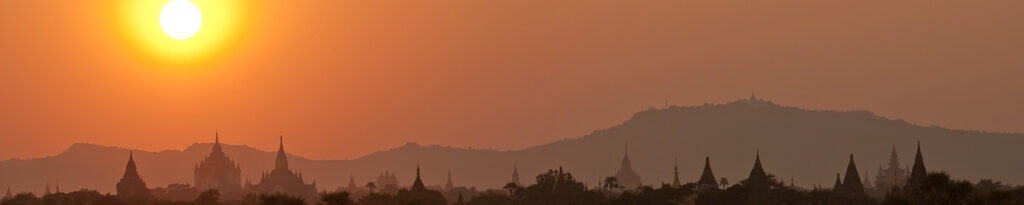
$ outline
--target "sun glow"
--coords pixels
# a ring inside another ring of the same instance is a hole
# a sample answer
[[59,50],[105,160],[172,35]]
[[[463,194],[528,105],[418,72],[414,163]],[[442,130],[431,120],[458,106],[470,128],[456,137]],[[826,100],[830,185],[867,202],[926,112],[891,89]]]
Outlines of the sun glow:
[[244,37],[243,33],[247,31],[252,17],[253,1],[245,0],[226,0],[204,1],[176,0],[115,0],[112,16],[120,35],[119,39],[130,47],[132,53],[136,53],[145,58],[153,59],[160,65],[172,65],[187,66],[207,61],[220,56],[234,47]]
[[172,38],[182,40],[187,39],[195,35],[200,29],[202,22],[202,16],[200,10],[195,4],[188,0],[173,0],[165,5],[161,11],[159,21],[162,29],[166,34]]

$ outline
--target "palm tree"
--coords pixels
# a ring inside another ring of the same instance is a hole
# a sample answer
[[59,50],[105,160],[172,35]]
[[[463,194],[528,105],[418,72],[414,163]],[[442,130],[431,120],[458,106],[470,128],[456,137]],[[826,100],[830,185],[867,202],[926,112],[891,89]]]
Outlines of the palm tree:
[[619,185],[616,177],[608,177],[606,178],[605,178],[603,186],[604,186],[604,188],[610,191],[613,189],[620,188],[621,186]]
[[370,194],[373,194],[373,192],[376,187],[375,183],[373,182],[368,182],[366,186],[370,191]]

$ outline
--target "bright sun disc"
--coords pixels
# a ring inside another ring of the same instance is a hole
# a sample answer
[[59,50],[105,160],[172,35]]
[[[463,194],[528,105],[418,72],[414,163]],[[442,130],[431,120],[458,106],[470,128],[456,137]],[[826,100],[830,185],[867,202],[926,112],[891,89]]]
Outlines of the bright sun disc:
[[200,29],[202,22],[202,16],[199,9],[195,4],[188,0],[173,0],[166,4],[160,12],[159,20],[161,28],[166,34],[172,38],[182,40],[187,39],[195,35]]

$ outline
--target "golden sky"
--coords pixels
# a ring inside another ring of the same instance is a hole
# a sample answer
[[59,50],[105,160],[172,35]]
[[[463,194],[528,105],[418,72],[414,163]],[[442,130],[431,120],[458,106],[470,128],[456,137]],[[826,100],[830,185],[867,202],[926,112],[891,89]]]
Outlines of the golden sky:
[[220,130],[223,142],[273,150],[282,129],[290,152],[316,159],[349,159],[409,142],[483,148],[516,149],[586,134],[593,130],[616,125],[643,108],[665,104],[698,105],[708,102],[724,102],[748,96],[752,92],[777,103],[814,109],[865,110],[919,124],[1004,132],[1024,132],[1024,79],[1024,0],[984,1],[812,1],[794,0],[748,1],[679,0],[627,1],[623,0],[509,1],[446,0],[440,1],[385,0],[377,1],[334,0],[250,1],[234,24],[205,27],[199,31],[237,26],[230,38],[213,42],[224,46],[204,51],[200,60],[155,57],[142,47],[152,42],[130,38],[132,30],[123,28],[122,0],[79,1],[73,0],[0,1],[0,140],[0,159],[55,155],[76,141],[151,150],[181,149],[195,142],[210,142],[215,131]]

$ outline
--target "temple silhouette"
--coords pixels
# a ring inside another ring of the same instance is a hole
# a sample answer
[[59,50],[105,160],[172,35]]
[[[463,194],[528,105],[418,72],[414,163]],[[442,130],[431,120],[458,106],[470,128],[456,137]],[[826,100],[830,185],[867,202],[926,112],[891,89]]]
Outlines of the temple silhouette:
[[215,134],[215,141],[212,150],[208,156],[197,164],[194,170],[194,186],[199,190],[208,190],[212,189],[217,190],[223,195],[236,196],[240,196],[241,188],[241,169],[239,165],[230,159],[224,152],[219,141],[219,132]]
[[245,189],[249,192],[255,193],[272,194],[277,193],[286,194],[299,197],[308,200],[316,200],[318,197],[317,192],[316,183],[306,184],[300,173],[293,171],[288,167],[287,156],[283,144],[283,136],[280,136],[280,143],[275,162],[275,168],[268,173],[264,172],[258,184],[247,184]]
[[[764,200],[779,200],[771,197],[791,195],[805,190],[812,204],[828,204],[839,205],[876,203],[870,197],[870,181],[862,178],[856,164],[854,154],[850,154],[845,174],[837,173],[832,189],[824,189],[816,185],[812,191],[793,186],[791,178],[789,187],[766,171],[758,151],[747,178],[726,189],[726,182],[716,180],[710,161],[710,157],[706,156],[702,172],[696,182],[685,183],[680,180],[678,165],[673,168],[673,181],[669,184],[663,184],[661,189],[682,190],[692,190],[690,198],[672,199],[694,202],[698,204],[748,204]],[[263,174],[258,184],[246,183],[245,188],[238,185],[241,179],[239,166],[227,156],[220,144],[217,133],[210,155],[195,165],[195,187],[186,188],[194,191],[221,190],[239,195],[225,198],[238,200],[238,196],[248,196],[251,200],[258,195],[262,198],[269,196],[293,196],[313,205],[328,192],[318,193],[315,182],[307,184],[300,173],[289,168],[281,136],[274,169]],[[487,197],[522,195],[517,197],[527,197],[542,190],[570,193],[576,191],[587,191],[584,185],[574,181],[572,175],[560,168],[538,176],[538,184],[524,186],[520,180],[518,166],[514,165],[511,179],[507,188],[509,192],[480,191],[455,186],[454,178],[450,170],[443,186],[427,186],[421,176],[421,167],[417,162],[415,178],[409,187],[401,187],[393,173],[386,171],[378,177],[377,182],[395,189],[394,193],[373,193],[373,182],[367,185],[371,191],[360,196],[375,198],[370,200],[387,200],[400,204],[445,204],[449,201],[459,204],[466,204],[463,192],[470,191],[469,199],[483,195]],[[925,167],[920,142],[918,142],[914,163],[904,184],[900,187],[899,182],[898,174],[888,175],[880,173],[878,179],[895,181],[888,190],[877,190],[886,192],[886,196],[913,197],[934,192],[933,178],[942,174],[928,173]],[[146,185],[138,171],[133,152],[130,151],[123,176],[117,183],[116,198],[132,203],[144,203],[148,200],[159,198]],[[620,192],[599,192],[632,197],[650,191],[652,187],[640,184],[640,178],[632,169],[628,151],[624,156],[620,170],[614,177],[621,177]],[[351,175],[345,190],[356,194],[362,190]],[[890,163],[890,169],[902,174],[894,151]],[[58,184],[55,194],[47,183],[43,196],[61,194]],[[12,195],[9,186],[3,200],[12,200],[21,195]],[[513,191],[518,189],[527,190],[522,193]]]
[[877,190],[885,192],[890,191],[895,187],[899,187],[905,184],[910,172],[909,167],[905,168],[901,167],[895,144],[893,146],[887,168],[883,169],[880,165],[876,174],[874,185]]
[[150,190],[146,187],[146,183],[142,179],[137,170],[133,152],[130,152],[128,161],[123,176],[117,184],[117,196],[124,199],[146,199],[152,197]]
[[625,189],[634,189],[638,188],[642,185],[640,177],[633,169],[628,153],[628,145],[626,145],[623,159],[622,160],[620,168],[614,176],[616,178],[618,185]]

